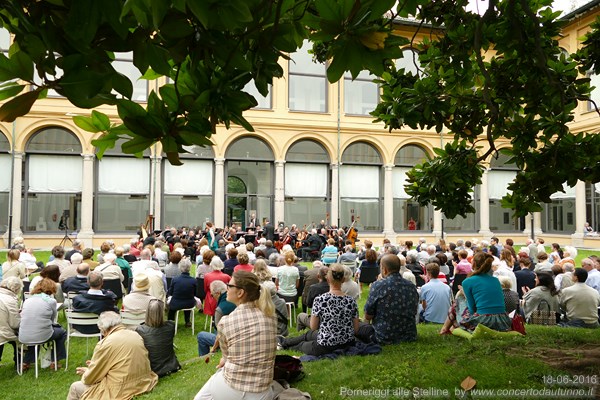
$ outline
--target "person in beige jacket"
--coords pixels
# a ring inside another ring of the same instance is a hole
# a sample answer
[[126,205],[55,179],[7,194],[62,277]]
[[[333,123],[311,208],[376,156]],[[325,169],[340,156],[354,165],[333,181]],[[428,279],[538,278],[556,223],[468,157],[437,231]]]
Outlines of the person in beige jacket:
[[87,367],[78,367],[76,373],[81,376],[82,380],[72,383],[66,400],[91,400],[126,400],[138,395],[151,391],[158,381],[158,377],[151,369],[149,358],[142,337],[134,331],[126,329],[121,323],[121,315],[108,310],[100,315],[98,323],[103,338],[96,346],[91,360],[86,361]]
[[[17,348],[16,344],[17,338],[17,331],[19,327],[21,319],[19,311],[19,302],[18,297],[23,287],[22,281],[17,277],[12,276],[4,279],[0,284],[0,343],[8,343],[12,344],[14,352],[13,358],[16,368],[17,364]],[[4,345],[0,345],[0,360],[2,356]]]

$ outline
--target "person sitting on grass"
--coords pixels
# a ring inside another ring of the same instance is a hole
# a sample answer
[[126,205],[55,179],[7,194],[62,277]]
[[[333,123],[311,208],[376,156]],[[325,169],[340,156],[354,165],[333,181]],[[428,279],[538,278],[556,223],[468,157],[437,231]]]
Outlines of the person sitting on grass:
[[273,398],[272,384],[277,346],[277,326],[274,307],[270,295],[267,290],[261,289],[259,280],[253,273],[245,271],[236,271],[233,275],[228,287],[227,300],[236,305],[236,309],[218,324],[218,338],[222,351],[222,357],[217,367],[217,372],[208,380],[197,394],[193,400],[228,399],[256,399],[265,400]]
[[358,337],[367,341],[371,340],[380,344],[392,344],[416,341],[417,337],[416,318],[419,296],[415,285],[401,276],[399,272],[401,267],[400,259],[395,255],[389,254],[383,256],[380,261],[382,278],[372,284],[365,306],[365,320],[372,324],[361,324],[360,331]]
[[103,338],[96,346],[91,360],[86,361],[86,367],[78,367],[75,372],[81,376],[81,380],[74,382],[70,387],[67,400],[106,399],[129,399],[135,396],[152,391],[158,380],[158,376],[152,371],[147,351],[142,338],[138,333],[128,329],[122,324],[120,315],[111,311],[101,313],[98,320],[98,326]]
[[340,264],[335,263],[330,266],[327,278],[330,288],[329,292],[319,296],[315,299],[310,320],[310,330],[306,333],[296,337],[288,338],[279,337],[279,343],[282,348],[297,350],[309,355],[318,356],[331,353],[339,349],[345,349],[355,344],[355,335],[359,327],[359,318],[357,302],[353,298],[344,294],[341,288],[344,278],[344,267]]
[[503,291],[499,280],[492,275],[492,263],[494,259],[492,255],[487,253],[479,252],[473,256],[473,271],[470,277],[464,280],[462,285],[465,296],[467,300],[470,316],[461,322],[462,327],[468,331],[474,331],[478,324],[482,324],[488,328],[499,331],[508,331],[511,327],[511,321],[506,312]]
[[[317,269],[318,273],[318,283],[311,286],[308,293],[306,303],[307,308],[311,308],[312,309],[315,299],[319,296],[330,291],[330,287],[327,279],[329,267],[323,266]],[[297,330],[301,331],[310,326],[310,314],[302,312],[297,315]]]
[[446,284],[442,282],[438,279],[440,268],[439,264],[433,263],[426,264],[426,269],[429,280],[421,289],[420,298],[423,309],[420,314],[420,322],[429,323],[444,323],[446,318],[447,313],[452,301],[452,295],[451,288]]
[[[234,310],[236,306],[227,300],[227,285],[222,281],[217,280],[212,282],[210,286],[210,293],[216,301],[217,305],[213,319],[213,325],[216,327],[223,316],[229,315]],[[198,333],[197,337],[198,347],[198,353],[200,357],[207,354],[211,351],[211,347],[214,346],[217,334],[203,331]]]
[[560,323],[560,326],[569,327],[597,328],[600,326],[598,320],[598,308],[600,305],[600,294],[594,289],[585,284],[588,277],[588,272],[583,268],[578,268],[573,272],[572,279],[575,285],[562,289],[560,297],[560,307],[565,311],[566,319]]
[[163,302],[154,298],[148,304],[146,314],[145,323],[137,327],[135,331],[142,337],[149,356],[152,371],[160,377],[165,376],[177,371],[181,368],[175,353],[173,344],[175,333],[175,324],[171,321],[164,321],[164,311],[165,307]]
[[[524,290],[525,292],[523,298],[523,309],[526,321],[528,321],[535,310],[546,310],[555,312],[559,311],[558,293],[559,293],[555,286],[553,277],[549,273],[543,272],[536,273],[535,281],[536,279],[536,286],[530,290]],[[544,301],[548,305],[546,306],[540,305]]]

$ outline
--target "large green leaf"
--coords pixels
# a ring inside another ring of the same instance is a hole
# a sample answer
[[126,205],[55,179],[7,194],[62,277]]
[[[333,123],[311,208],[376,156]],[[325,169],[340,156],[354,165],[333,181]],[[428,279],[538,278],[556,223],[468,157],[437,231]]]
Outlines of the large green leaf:
[[25,87],[25,85],[20,85],[15,82],[9,82],[9,84],[2,85],[2,87],[0,87],[0,100],[4,100],[8,98],[13,97],[20,93]]
[[146,117],[146,110],[139,104],[130,100],[122,99],[117,102],[117,109],[119,117],[123,120],[128,117]]
[[91,117],[81,116],[74,116],[73,119],[74,123],[80,128],[84,130],[89,132],[96,133],[101,131],[93,122]]
[[105,131],[109,129],[110,127],[110,121],[108,116],[103,113],[93,110],[92,113],[92,122],[95,127],[99,129],[99,131]]
[[127,154],[134,154],[142,152],[148,148],[157,141],[151,138],[140,137],[138,136],[122,144],[122,151]]
[[28,54],[23,51],[18,51],[10,57],[14,69],[14,73],[20,78],[26,81],[33,81],[33,74],[34,70],[32,58]]
[[30,110],[34,103],[37,99],[41,91],[40,89],[36,89],[36,90],[22,94],[14,98],[3,104],[0,108],[0,121],[9,122],[13,122],[16,118],[27,114]]

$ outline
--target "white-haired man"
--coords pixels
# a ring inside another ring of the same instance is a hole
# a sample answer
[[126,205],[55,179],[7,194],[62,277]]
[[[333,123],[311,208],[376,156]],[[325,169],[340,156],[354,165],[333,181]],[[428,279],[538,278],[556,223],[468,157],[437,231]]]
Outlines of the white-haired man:
[[121,322],[121,317],[117,313],[108,311],[101,314],[98,321],[98,326],[103,337],[96,346],[91,360],[86,361],[87,367],[78,367],[75,372],[81,376],[81,380],[73,383],[70,388],[67,400],[89,399],[127,399],[151,391],[158,381],[158,377],[151,369],[149,358],[142,337],[134,331],[127,329]]

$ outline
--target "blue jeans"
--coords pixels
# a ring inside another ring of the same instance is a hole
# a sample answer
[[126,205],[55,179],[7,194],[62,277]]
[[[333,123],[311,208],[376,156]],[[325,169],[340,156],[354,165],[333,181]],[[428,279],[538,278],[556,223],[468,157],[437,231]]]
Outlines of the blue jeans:
[[198,347],[198,353],[200,357],[209,353],[211,348],[215,343],[216,339],[216,335],[208,332],[203,331],[198,333],[197,337]]

